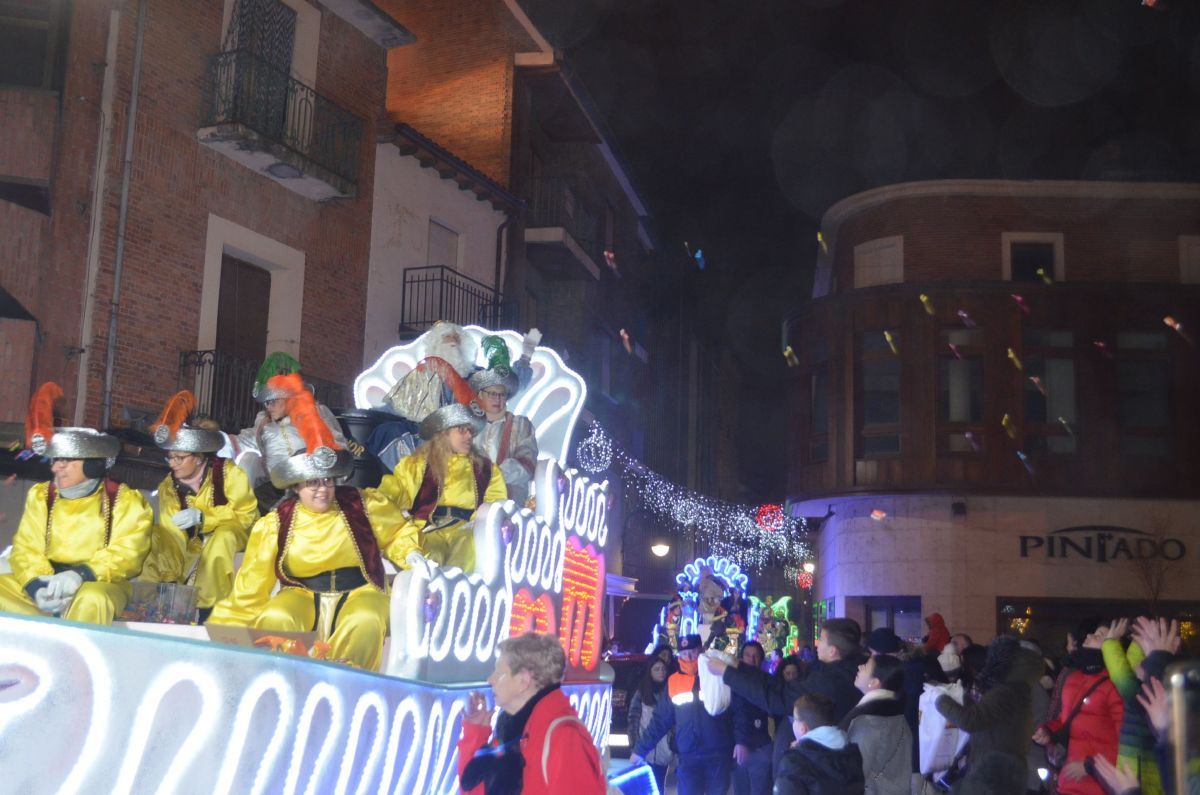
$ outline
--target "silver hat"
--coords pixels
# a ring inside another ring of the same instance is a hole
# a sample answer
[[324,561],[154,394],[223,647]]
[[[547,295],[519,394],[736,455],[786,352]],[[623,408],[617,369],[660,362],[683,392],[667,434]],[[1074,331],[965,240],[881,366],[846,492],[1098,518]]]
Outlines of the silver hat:
[[185,424],[172,436],[168,425],[159,425],[154,432],[155,443],[164,451],[172,451],[192,453],[211,453],[221,449],[225,444],[224,438],[220,432],[216,431],[190,427]]
[[303,452],[291,456],[270,470],[271,481],[277,488],[284,488],[313,479],[326,478],[343,478],[352,472],[354,464],[353,456],[347,451],[323,446],[318,448],[311,454]]
[[468,382],[472,389],[477,393],[491,387],[499,386],[504,388],[510,398],[519,390],[519,383],[517,375],[508,366],[499,366],[477,371],[468,378]]
[[272,400],[282,399],[286,399],[293,396],[290,391],[274,387],[267,383],[260,386],[255,386],[252,391],[252,395],[257,402],[266,404],[265,403]]
[[430,439],[439,432],[456,426],[469,425],[476,434],[480,432],[485,425],[484,412],[478,405],[473,402],[469,406],[458,403],[453,403],[443,406],[431,413],[420,422],[418,429],[421,437],[426,440]]
[[48,443],[40,434],[35,434],[32,440],[32,448],[34,452],[51,458],[82,459],[108,459],[110,467],[120,452],[121,445],[120,440],[113,436],[90,428],[78,427],[62,427],[54,429],[54,434]]

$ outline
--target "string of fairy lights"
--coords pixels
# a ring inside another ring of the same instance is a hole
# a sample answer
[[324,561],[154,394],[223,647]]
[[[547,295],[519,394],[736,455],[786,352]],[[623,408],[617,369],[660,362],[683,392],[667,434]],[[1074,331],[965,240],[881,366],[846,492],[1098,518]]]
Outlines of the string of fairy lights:
[[788,517],[779,505],[752,506],[728,502],[695,492],[662,476],[620,447],[598,422],[593,422],[586,437],[576,447],[576,462],[584,470],[595,475],[614,467],[621,472],[625,488],[635,493],[644,507],[680,536],[693,533],[707,544],[710,553],[729,559],[745,570],[760,571],[769,566],[782,567],[790,580],[801,575],[803,561],[810,556],[810,546],[803,537],[809,529],[805,520]]

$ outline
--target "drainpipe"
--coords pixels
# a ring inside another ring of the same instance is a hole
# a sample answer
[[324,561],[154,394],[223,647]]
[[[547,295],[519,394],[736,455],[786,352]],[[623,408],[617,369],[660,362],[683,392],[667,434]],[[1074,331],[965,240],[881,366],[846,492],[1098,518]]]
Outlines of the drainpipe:
[[101,408],[101,428],[107,427],[112,408],[112,398],[117,325],[129,203],[133,147],[143,50],[146,8],[146,0],[139,0],[130,99],[127,115],[127,126],[123,160],[123,167],[112,293],[110,301],[110,314],[106,344],[107,354],[104,381],[104,393]]
[[496,242],[494,294],[496,306],[496,326],[500,327],[500,309],[502,282],[504,274],[505,256],[505,242],[507,238],[507,231],[514,222],[514,218],[510,214],[496,229]]
[[100,105],[100,118],[90,211],[90,224],[86,262],[84,304],[79,333],[80,347],[75,394],[74,425],[84,425],[87,400],[88,373],[90,362],[90,350],[94,335],[93,323],[96,295],[103,213],[103,198],[106,194],[107,176],[113,121],[113,99],[121,12],[113,9],[110,14]]

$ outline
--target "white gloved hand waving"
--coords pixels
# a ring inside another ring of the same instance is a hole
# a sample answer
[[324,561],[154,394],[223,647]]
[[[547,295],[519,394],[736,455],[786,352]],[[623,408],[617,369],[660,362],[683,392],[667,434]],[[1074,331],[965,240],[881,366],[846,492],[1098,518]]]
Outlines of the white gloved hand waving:
[[185,508],[175,513],[172,517],[172,522],[182,529],[187,529],[202,525],[203,521],[203,515],[199,508]]
[[65,600],[73,597],[83,583],[83,578],[79,573],[73,570],[66,570],[51,576],[46,589],[50,598],[58,600]]
[[542,335],[540,331],[536,328],[531,328],[527,333],[522,340],[521,358],[530,359],[534,353],[536,347],[540,342]]

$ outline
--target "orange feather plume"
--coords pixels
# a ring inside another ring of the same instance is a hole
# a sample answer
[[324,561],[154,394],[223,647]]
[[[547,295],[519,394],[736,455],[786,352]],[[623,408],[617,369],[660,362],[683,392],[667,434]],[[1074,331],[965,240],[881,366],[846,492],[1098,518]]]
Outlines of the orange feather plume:
[[40,386],[33,396],[31,400],[25,423],[26,443],[28,447],[33,448],[33,436],[39,433],[43,438],[44,442],[48,443],[54,434],[54,403],[64,395],[60,386],[53,382],[46,382]]
[[331,430],[320,417],[314,396],[304,384],[300,373],[273,376],[268,382],[270,387],[281,390],[286,390],[289,395],[287,407],[289,417],[305,442],[308,454],[314,453],[320,446],[328,447],[335,450],[340,448],[335,441]]
[[168,400],[151,430],[156,429],[160,426],[167,426],[171,435],[167,438],[173,438],[189,415],[195,410],[196,400],[193,394],[188,390],[183,390],[178,392]]

